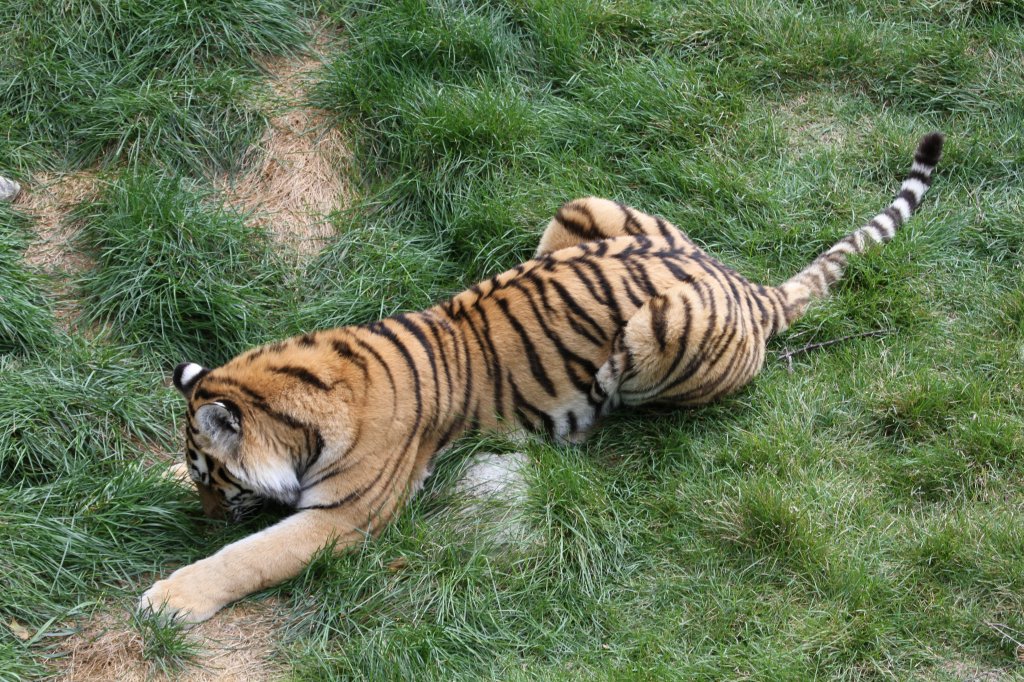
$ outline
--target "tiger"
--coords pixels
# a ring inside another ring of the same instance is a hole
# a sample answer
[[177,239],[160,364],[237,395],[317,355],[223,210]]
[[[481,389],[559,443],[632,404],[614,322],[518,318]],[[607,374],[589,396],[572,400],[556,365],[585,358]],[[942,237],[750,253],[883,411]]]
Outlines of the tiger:
[[230,602],[295,577],[322,548],[344,551],[378,535],[429,476],[435,455],[461,434],[471,430],[540,430],[561,441],[581,441],[611,410],[650,404],[690,407],[708,403],[744,387],[764,366],[767,340],[787,329],[843,276],[849,257],[890,241],[920,205],[942,152],[944,135],[933,131],[919,140],[910,170],[892,203],[863,226],[842,238],[797,274],[776,287],[755,284],[712,257],[676,226],[618,202],[592,197],[567,202],[557,211],[542,235],[534,258],[421,312],[403,313],[367,324],[317,331],[249,350],[214,370],[189,361],[174,368],[173,384],[185,398],[185,462],[206,514],[239,522],[272,501],[293,511],[281,520],[159,580],[141,596],[139,608],[188,623],[205,621]]

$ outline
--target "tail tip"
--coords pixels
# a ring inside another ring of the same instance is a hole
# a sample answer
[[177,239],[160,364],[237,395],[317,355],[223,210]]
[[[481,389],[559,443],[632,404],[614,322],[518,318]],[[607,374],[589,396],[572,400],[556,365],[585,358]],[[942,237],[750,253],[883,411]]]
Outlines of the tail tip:
[[915,160],[920,163],[933,167],[937,165],[941,156],[945,137],[941,132],[933,131],[922,137],[918,144],[915,154]]

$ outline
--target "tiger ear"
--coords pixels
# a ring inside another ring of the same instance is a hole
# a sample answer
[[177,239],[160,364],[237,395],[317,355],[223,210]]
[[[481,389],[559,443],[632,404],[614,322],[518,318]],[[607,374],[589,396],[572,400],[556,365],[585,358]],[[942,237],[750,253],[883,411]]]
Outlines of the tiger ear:
[[226,401],[207,403],[198,408],[195,413],[195,421],[199,431],[209,439],[214,449],[220,454],[230,457],[236,454],[241,441],[241,416],[236,406]]
[[199,379],[206,375],[210,370],[195,363],[182,363],[175,368],[173,374],[173,382],[175,386],[183,395],[186,399],[190,398],[192,391]]

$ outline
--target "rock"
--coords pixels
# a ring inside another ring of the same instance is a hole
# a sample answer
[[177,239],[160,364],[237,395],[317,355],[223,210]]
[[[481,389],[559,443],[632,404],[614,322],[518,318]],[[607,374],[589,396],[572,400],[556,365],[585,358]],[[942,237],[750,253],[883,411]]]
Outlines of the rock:
[[16,181],[0,176],[0,201],[11,201],[21,192],[21,185]]

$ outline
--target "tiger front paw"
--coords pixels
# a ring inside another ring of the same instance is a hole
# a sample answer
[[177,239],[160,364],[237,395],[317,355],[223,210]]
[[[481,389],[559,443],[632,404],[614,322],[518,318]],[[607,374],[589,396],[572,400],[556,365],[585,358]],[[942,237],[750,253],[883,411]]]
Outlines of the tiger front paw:
[[141,612],[154,614],[161,618],[176,620],[188,624],[195,624],[207,620],[227,604],[227,600],[216,595],[209,583],[204,583],[194,565],[185,567],[176,571],[167,579],[158,581],[140,597],[138,608]]

